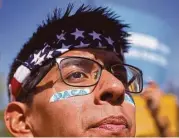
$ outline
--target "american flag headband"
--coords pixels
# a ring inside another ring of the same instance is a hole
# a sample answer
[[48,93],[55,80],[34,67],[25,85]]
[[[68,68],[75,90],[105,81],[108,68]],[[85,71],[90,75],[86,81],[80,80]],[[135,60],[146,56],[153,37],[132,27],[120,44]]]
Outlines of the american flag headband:
[[112,39],[112,37],[105,35],[105,33],[94,31],[95,30],[89,31],[85,31],[81,29],[77,28],[73,29],[73,31],[69,32],[62,30],[61,29],[60,33],[55,35],[55,40],[53,41],[53,45],[55,44],[57,48],[52,48],[50,43],[45,42],[44,45],[43,49],[35,51],[34,53],[29,56],[28,60],[27,60],[20,65],[15,72],[10,82],[9,87],[10,92],[11,96],[11,101],[15,101],[18,96],[24,84],[29,78],[32,74],[35,69],[39,68],[44,65],[44,63],[50,60],[51,59],[55,58],[68,51],[72,49],[85,48],[92,48],[107,49],[107,50],[119,53],[123,56],[123,52],[121,48],[119,52],[116,49],[117,41],[114,41],[114,39]]

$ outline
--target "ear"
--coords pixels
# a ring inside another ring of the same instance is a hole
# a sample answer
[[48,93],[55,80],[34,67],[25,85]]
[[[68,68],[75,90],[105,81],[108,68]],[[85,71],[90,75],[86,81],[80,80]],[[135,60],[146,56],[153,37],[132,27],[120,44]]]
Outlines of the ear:
[[31,129],[30,122],[28,120],[28,109],[27,105],[24,104],[19,102],[11,102],[13,103],[9,103],[9,104],[6,110],[5,109],[4,118],[6,126],[10,132],[13,136],[21,137],[25,137],[29,136],[32,137],[33,135]]

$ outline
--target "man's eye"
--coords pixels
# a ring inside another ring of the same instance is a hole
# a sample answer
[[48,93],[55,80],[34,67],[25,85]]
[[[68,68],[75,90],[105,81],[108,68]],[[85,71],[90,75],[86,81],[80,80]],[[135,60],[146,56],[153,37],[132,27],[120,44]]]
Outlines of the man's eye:
[[66,78],[69,79],[79,79],[87,77],[84,73],[80,72],[76,72],[71,74]]

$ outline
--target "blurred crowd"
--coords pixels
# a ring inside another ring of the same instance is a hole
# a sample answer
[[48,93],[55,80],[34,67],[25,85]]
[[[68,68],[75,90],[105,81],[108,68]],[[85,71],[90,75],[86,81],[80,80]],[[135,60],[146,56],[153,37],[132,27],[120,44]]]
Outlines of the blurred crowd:
[[170,122],[167,116],[160,114],[161,106],[160,108],[161,102],[161,98],[166,94],[160,88],[154,81],[150,81],[147,86],[143,91],[141,95],[141,96],[145,101],[147,106],[146,106],[150,113],[153,118],[154,121],[160,135],[160,136],[165,137],[169,137],[179,135],[174,133],[170,131],[169,126],[170,126]]

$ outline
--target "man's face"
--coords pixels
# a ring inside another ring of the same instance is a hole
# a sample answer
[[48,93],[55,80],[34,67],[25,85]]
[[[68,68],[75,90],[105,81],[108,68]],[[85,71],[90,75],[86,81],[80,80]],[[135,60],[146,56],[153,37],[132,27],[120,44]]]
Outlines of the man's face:
[[[131,104],[125,101],[124,100],[125,88],[121,81],[112,75],[112,74],[103,68],[100,79],[96,86],[90,87],[91,93],[86,95],[81,96],[77,96],[71,97],[53,102],[48,102],[54,93],[71,89],[75,89],[75,87],[65,84],[60,76],[58,66],[54,66],[49,72],[39,84],[38,83],[37,89],[38,93],[34,96],[32,106],[29,110],[29,117],[32,134],[35,136],[135,136],[135,107]],[[120,59],[116,55],[115,53],[101,50],[86,50],[76,50],[70,51],[59,57],[75,56],[88,58],[96,61],[103,65],[114,63],[121,63]],[[58,92],[53,86],[54,82],[55,84],[58,78]]]

